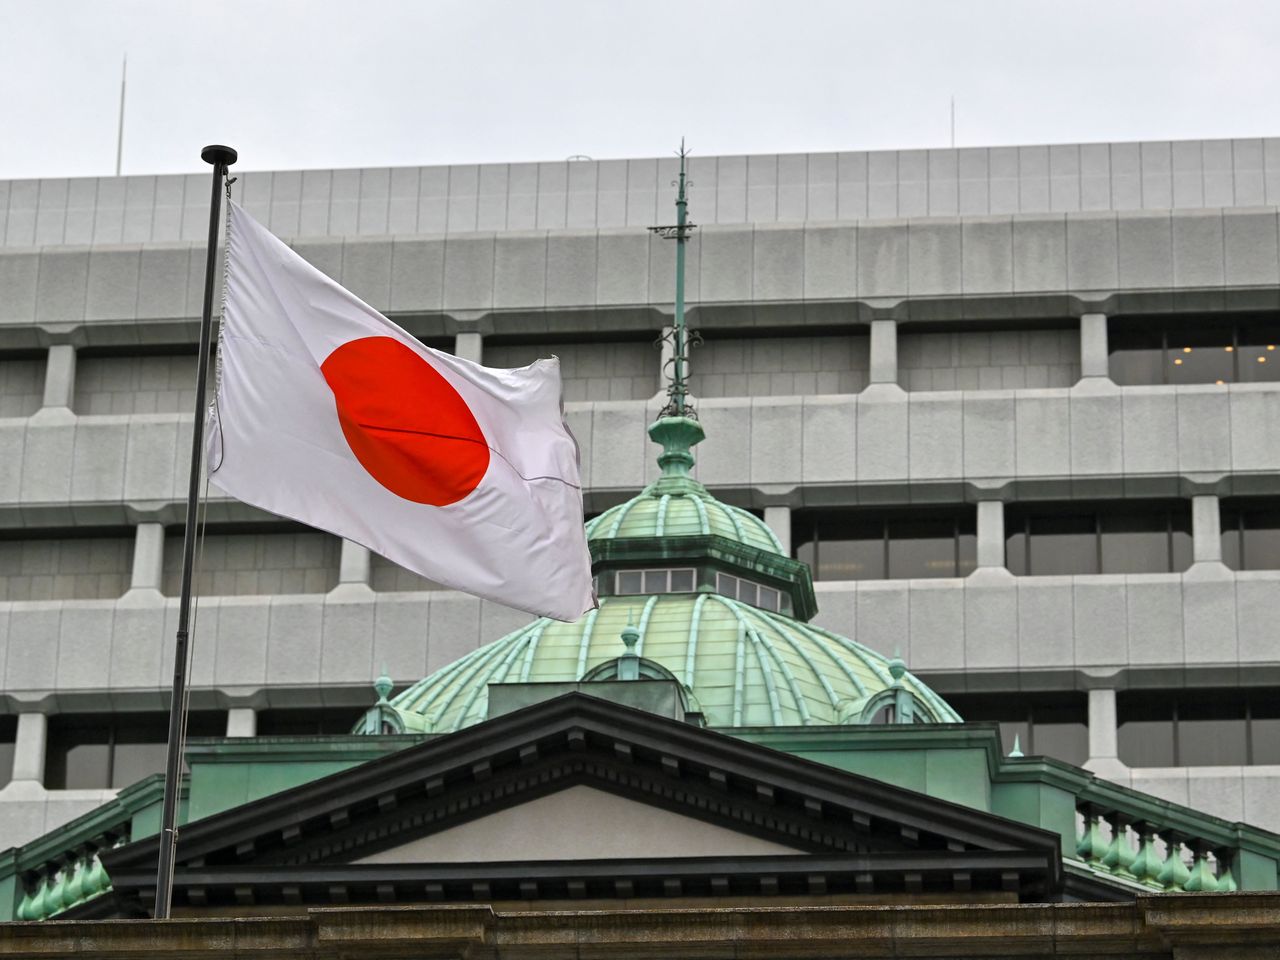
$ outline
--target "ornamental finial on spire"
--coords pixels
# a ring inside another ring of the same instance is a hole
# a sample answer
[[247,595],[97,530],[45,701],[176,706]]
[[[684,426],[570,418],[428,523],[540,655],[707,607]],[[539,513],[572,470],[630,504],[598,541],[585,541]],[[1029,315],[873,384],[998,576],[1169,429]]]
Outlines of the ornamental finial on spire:
[[682,138],[678,156],[680,160],[678,179],[671,183],[677,187],[676,208],[677,212],[676,225],[650,227],[651,231],[666,239],[675,239],[677,246],[673,329],[669,336],[672,344],[671,373],[667,389],[668,401],[660,416],[697,418],[688,400],[687,378],[688,374],[688,349],[700,341],[696,333],[690,336],[686,328],[684,294],[685,272],[685,247],[695,225],[687,220],[687,187],[693,184],[686,177],[686,163],[689,153]]

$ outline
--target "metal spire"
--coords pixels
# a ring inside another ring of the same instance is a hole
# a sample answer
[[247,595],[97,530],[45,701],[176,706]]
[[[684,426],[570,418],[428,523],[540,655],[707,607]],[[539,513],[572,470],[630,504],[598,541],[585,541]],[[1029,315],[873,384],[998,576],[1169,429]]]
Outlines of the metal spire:
[[661,416],[696,417],[687,399],[688,348],[699,340],[696,333],[691,337],[686,329],[684,292],[685,274],[685,247],[695,224],[689,222],[687,216],[687,187],[693,184],[686,178],[686,160],[689,154],[682,137],[679,151],[680,165],[678,179],[671,184],[678,187],[676,202],[677,219],[675,225],[650,227],[651,231],[667,239],[673,239],[677,242],[674,319],[671,337],[673,350],[671,379],[668,388],[668,403]]

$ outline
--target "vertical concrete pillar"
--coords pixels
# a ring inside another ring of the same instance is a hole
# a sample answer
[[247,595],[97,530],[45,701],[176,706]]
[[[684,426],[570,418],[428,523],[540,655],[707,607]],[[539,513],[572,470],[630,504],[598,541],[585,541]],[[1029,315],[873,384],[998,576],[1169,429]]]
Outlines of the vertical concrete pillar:
[[130,589],[135,590],[143,589],[161,591],[165,541],[165,533],[163,524],[156,522],[144,522],[138,524],[135,530],[135,542]]
[[69,344],[56,344],[49,347],[47,358],[43,400],[43,406],[47,408],[70,408],[74,400],[74,394],[76,363],[76,348]]
[[477,331],[460,331],[455,338],[455,356],[478,363],[483,363],[483,335]]
[[1222,562],[1219,498],[1214,495],[1196,495],[1192,499],[1193,562],[1198,563],[1208,562],[1217,563]]
[[226,734],[227,737],[254,737],[256,733],[256,711],[250,707],[233,707],[228,710]]
[[343,540],[341,549],[339,579],[340,585],[349,583],[369,586],[371,577],[371,562],[370,551],[365,547],[357,543],[347,540]]
[[870,383],[898,384],[898,366],[896,332],[896,320],[875,320],[870,323]]
[[764,509],[764,519],[766,524],[782,544],[782,553],[787,556],[791,556],[791,508],[787,506],[769,506]]
[[976,527],[977,543],[977,567],[1002,567],[1006,566],[1005,555],[1004,503],[998,500],[987,500],[978,502]]
[[1097,313],[1083,314],[1080,319],[1080,343],[1081,377],[1109,377],[1107,318],[1105,314]]
[[1116,691],[1112,689],[1090,689],[1088,693],[1088,722],[1089,756],[1090,762],[1107,760],[1114,761],[1118,760],[1118,731],[1116,701]]
[[44,775],[47,743],[47,715],[37,712],[19,713],[13,760],[12,781],[32,781],[42,784]]

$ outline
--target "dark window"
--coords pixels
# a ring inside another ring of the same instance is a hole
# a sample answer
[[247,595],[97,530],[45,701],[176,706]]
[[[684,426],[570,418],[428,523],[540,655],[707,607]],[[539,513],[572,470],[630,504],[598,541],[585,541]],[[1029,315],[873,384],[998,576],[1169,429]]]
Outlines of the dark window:
[[[124,788],[151,774],[163,772],[167,749],[168,713],[87,714],[62,714],[49,717],[45,786],[50,789],[79,789]],[[226,714],[215,711],[201,711],[188,714],[187,736],[223,736],[226,729]]]
[[1276,348],[1280,341],[1280,320],[1273,318],[1209,316],[1185,318],[1112,318],[1108,325],[1111,379],[1120,384],[1166,384],[1264,382],[1280,380],[1280,357]]
[[1118,745],[1120,761],[1135,767],[1271,764],[1280,761],[1280,690],[1237,688],[1227,690],[1147,691],[1122,691],[1117,695]]
[[0,716],[0,787],[11,781],[17,723],[17,717],[12,715]]
[[793,516],[793,556],[809,565],[816,580],[866,580],[953,577],[968,576],[976,564],[975,512],[970,506],[958,509],[920,509],[909,512],[841,509],[796,512]]
[[695,570],[692,568],[658,569],[618,571],[614,580],[614,595],[637,595],[671,593],[692,592],[695,588]]
[[1106,504],[1017,504],[1006,508],[1006,565],[1014,575],[1083,575],[1105,573],[1179,572],[1190,566],[1192,553],[1191,516],[1188,502],[1144,501],[1133,500]]
[[1239,570],[1262,569],[1280,569],[1280,501],[1268,500],[1228,500],[1222,502],[1221,517],[1223,560],[1229,567]]
[[1000,724],[1002,745],[1006,753],[1013,749],[1015,738],[1024,754],[1050,756],[1078,766],[1088,760],[1087,697],[1082,693],[1053,691],[1033,693],[1017,692],[1006,693],[949,695],[944,699],[967,721],[994,721]]
[[781,609],[782,595],[778,590],[744,579],[723,573],[716,573],[716,593],[768,610],[776,612]]
[[312,736],[349,734],[363,712],[361,707],[326,707],[322,708],[281,708],[262,711],[257,714],[256,731],[259,736]]

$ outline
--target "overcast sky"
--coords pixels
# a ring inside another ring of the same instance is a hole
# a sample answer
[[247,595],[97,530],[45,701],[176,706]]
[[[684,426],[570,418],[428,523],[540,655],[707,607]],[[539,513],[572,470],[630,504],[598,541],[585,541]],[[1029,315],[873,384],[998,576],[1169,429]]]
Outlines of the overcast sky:
[[105,175],[114,172],[121,57],[129,58],[123,168],[126,174],[200,171],[199,149],[211,141],[238,147],[243,169],[374,166],[665,155],[684,134],[697,154],[940,147],[950,142],[949,99],[955,95],[957,146],[1280,135],[1280,6],[1275,0],[1103,0],[900,0],[876,3],[831,0],[236,0],[0,0],[0,178]]

